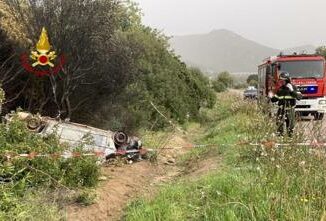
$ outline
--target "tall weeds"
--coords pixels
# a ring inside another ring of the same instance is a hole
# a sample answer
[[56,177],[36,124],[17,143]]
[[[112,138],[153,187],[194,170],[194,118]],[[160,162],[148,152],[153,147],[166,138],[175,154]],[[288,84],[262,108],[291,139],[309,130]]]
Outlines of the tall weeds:
[[309,130],[300,128],[308,121],[298,122],[295,134],[292,138],[276,136],[275,119],[269,117],[258,109],[254,102],[244,101],[240,98],[229,93],[218,96],[218,104],[213,111],[207,111],[206,116],[212,120],[206,122],[207,130],[202,141],[206,143],[217,143],[217,147],[203,149],[201,154],[196,149],[196,157],[202,160],[217,153],[220,157],[215,160],[223,159],[223,166],[219,169],[210,173],[196,181],[180,180],[161,189],[160,193],[152,200],[141,199],[131,204],[128,208],[126,220],[321,220],[326,210],[326,170],[325,151],[317,146],[297,145],[303,142],[310,142],[319,137],[323,127],[318,126],[319,122],[309,122]]
[[[62,153],[66,147],[60,144],[55,135],[51,135],[47,137],[42,137],[28,131],[24,122],[15,119],[9,124],[0,124],[0,220],[43,220],[47,217],[52,216],[46,220],[60,220],[59,206],[55,203],[57,200],[52,193],[59,190],[69,191],[84,187],[93,187],[98,183],[99,167],[96,163],[96,158],[84,157],[68,159],[54,158],[15,158],[9,159],[5,156],[9,154],[13,156],[16,154],[29,154],[34,152],[42,154]],[[45,190],[48,194],[39,194]]]

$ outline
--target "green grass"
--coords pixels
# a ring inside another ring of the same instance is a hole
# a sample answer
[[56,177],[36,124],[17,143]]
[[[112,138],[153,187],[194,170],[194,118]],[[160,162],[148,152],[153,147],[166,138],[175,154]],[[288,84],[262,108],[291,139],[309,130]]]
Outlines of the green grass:
[[[66,147],[60,144],[58,138],[54,135],[42,137],[27,130],[25,123],[19,120],[16,115],[13,121],[9,124],[0,123],[0,220],[61,220],[62,216],[59,205],[60,197],[58,199],[54,197],[56,191],[63,190],[71,192],[84,188],[86,192],[88,187],[95,187],[98,182],[98,178],[100,174],[100,167],[96,164],[97,159],[93,157],[83,157],[67,159],[59,158],[14,158],[7,160],[3,155],[9,153],[13,154],[30,153],[34,152],[41,153],[62,153]],[[44,190],[48,191],[46,194],[40,193]]]
[[189,180],[182,179],[174,183],[165,185],[153,199],[139,199],[133,202],[128,206],[125,220],[135,221],[146,220],[169,220],[173,221],[184,220],[321,220],[326,208],[326,164],[325,157],[322,153],[303,147],[290,146],[285,148],[263,147],[236,145],[240,140],[263,141],[271,139],[275,129],[272,123],[256,111],[254,106],[232,97],[223,94],[219,96],[220,105],[212,111],[207,111],[207,119],[212,119],[206,123],[207,129],[201,140],[206,143],[228,144],[216,147],[196,149],[183,158],[182,162],[197,160],[203,160],[208,156],[221,155],[223,159],[223,166],[218,170],[212,172],[196,181],[189,182]]
[[50,199],[51,193],[39,189],[36,191],[26,191],[22,197],[18,198],[16,197],[14,192],[7,192],[5,198],[1,200],[2,205],[5,204],[9,206],[10,204],[10,209],[6,210],[0,210],[0,220],[13,221],[31,221],[29,220],[38,221],[42,221],[46,220],[53,221],[58,221],[63,220],[63,215],[57,203]]

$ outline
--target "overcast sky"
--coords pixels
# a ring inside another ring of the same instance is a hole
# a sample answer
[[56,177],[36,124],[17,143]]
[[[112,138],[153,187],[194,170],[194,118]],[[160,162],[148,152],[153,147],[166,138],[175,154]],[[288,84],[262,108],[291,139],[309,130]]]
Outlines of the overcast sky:
[[143,21],[146,24],[164,31],[167,35],[180,35],[202,33],[209,32],[214,29],[229,29],[247,38],[271,47],[280,48],[286,48],[308,44],[312,44],[318,46],[322,44],[326,44],[326,0],[133,0],[139,3],[145,15]]

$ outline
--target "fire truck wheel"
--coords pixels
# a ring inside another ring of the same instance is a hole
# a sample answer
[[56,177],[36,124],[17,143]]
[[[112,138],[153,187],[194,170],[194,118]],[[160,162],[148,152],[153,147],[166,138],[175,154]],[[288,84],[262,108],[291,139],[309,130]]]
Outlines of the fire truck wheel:
[[324,113],[317,113],[315,114],[314,115],[314,119],[317,120],[323,120],[324,116]]

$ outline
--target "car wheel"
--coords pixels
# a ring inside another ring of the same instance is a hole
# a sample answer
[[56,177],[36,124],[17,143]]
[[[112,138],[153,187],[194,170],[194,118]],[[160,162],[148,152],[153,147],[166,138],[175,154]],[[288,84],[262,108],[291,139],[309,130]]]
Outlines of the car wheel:
[[317,113],[315,114],[314,115],[314,119],[317,120],[323,120],[324,116],[324,113]]
[[32,117],[30,117],[26,120],[27,122],[27,128],[30,130],[34,131],[39,129],[41,125],[42,124],[40,119],[36,117],[30,116]]

